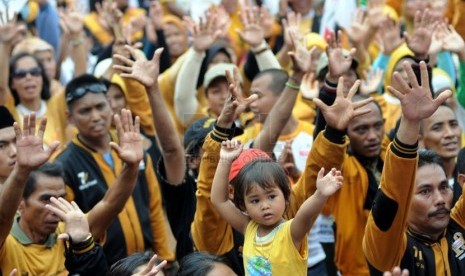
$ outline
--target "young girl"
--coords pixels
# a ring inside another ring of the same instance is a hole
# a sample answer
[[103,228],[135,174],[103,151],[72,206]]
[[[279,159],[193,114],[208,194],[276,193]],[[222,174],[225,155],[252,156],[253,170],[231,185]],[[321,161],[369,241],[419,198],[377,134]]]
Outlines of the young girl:
[[[310,230],[315,217],[319,214],[328,197],[335,193],[342,185],[343,179],[340,171],[333,169],[325,176],[323,168],[319,171],[317,181],[317,191],[303,203],[295,217],[289,221],[283,220],[283,215],[289,204],[290,190],[289,182],[286,174],[282,168],[263,153],[256,149],[247,150],[243,152],[239,141],[223,141],[220,156],[220,160],[214,177],[211,196],[211,200],[220,214],[231,226],[244,235],[243,259],[246,275],[307,275],[307,242],[306,235]],[[230,173],[234,175],[234,179],[231,183],[234,187],[234,203],[229,200],[228,193],[228,178],[231,179]]]

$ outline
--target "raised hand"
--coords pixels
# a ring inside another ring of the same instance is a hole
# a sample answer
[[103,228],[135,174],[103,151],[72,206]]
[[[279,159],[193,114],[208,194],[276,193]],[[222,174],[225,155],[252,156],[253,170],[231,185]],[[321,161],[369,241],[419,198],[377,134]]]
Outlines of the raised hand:
[[282,21],[282,25],[284,29],[283,34],[284,32],[284,37],[285,45],[286,49],[292,49],[294,45],[293,43],[293,39],[291,38],[290,33],[292,33],[296,36],[294,38],[299,41],[303,40],[303,36],[300,32],[301,16],[301,14],[292,12],[287,13],[287,19],[283,18]]
[[322,167],[318,173],[316,182],[317,190],[316,192],[325,197],[328,197],[332,195],[336,192],[342,187],[343,183],[343,177],[341,171],[337,170],[333,167],[328,174],[324,175],[325,169],[323,168]]
[[14,269],[10,272],[9,276],[17,276],[17,269]]
[[401,45],[403,41],[400,35],[400,23],[393,20],[390,17],[386,16],[381,23],[378,28],[377,35],[377,41],[382,53],[386,55],[391,55],[392,52]]
[[151,1],[150,3],[149,10],[149,14],[151,22],[156,30],[158,30],[162,29],[163,25],[163,11],[160,2],[156,1]]
[[[9,45],[13,45],[17,42],[17,38],[22,37],[22,36],[26,31],[26,27],[23,25],[17,24],[17,14],[15,14],[12,20],[9,20],[7,15],[7,20],[6,22],[1,21],[0,28],[0,43],[6,44]],[[0,18],[2,18],[2,14],[0,11]],[[7,10],[7,14],[8,14],[8,8]]]
[[338,130],[343,131],[347,128],[353,118],[366,114],[370,112],[369,110],[360,110],[360,108],[368,104],[374,100],[371,98],[356,102],[352,102],[352,98],[355,94],[360,84],[360,80],[357,80],[349,91],[347,96],[344,96],[343,92],[344,90],[343,84],[344,82],[343,77],[340,77],[338,82],[336,99],[333,104],[334,105],[329,106],[324,103],[319,99],[315,98],[313,101],[321,111],[326,121],[328,126]]
[[229,128],[233,122],[237,119],[238,115],[244,111],[250,104],[258,98],[257,94],[253,94],[247,98],[243,98],[240,88],[241,85],[240,82],[239,72],[236,67],[232,73],[228,71],[226,73],[226,77],[228,81],[229,85],[230,96],[225,103],[220,115],[219,115],[217,123],[219,127]]
[[86,240],[90,232],[89,229],[89,225],[85,214],[81,210],[77,204],[73,200],[71,203],[60,197],[60,198],[51,197],[50,200],[51,204],[46,204],[45,207],[52,212],[62,220],[65,224],[65,230],[66,234],[61,234],[57,237],[62,240],[70,240],[75,244]]
[[193,21],[191,17],[184,17],[184,23],[186,27],[190,33],[192,37],[193,44],[193,48],[198,52],[203,52],[212,46],[216,39],[221,36],[221,31],[216,29],[217,13],[207,12],[206,15],[206,22],[204,23],[202,18],[200,18],[200,22],[198,24]]
[[414,24],[414,29],[412,34],[410,35],[406,32],[404,32],[405,42],[406,40],[407,45],[417,57],[422,59],[426,59],[430,45],[432,40],[432,36],[435,29],[437,23],[431,12],[427,9],[423,12],[418,11],[415,13]]
[[155,254],[150,260],[147,265],[145,269],[137,273],[132,275],[133,276],[154,276],[156,275],[166,266],[167,262],[166,260],[162,261],[160,264],[156,265],[155,265],[158,258],[159,257]]
[[237,140],[227,140],[222,142],[221,146],[220,155],[220,160],[226,162],[232,162],[239,156],[243,149],[243,145]]
[[350,26],[348,30],[347,28],[345,31],[353,45],[360,45],[364,43],[369,31],[368,19],[365,15],[365,12],[360,8],[359,7],[356,11]]
[[65,27],[65,30],[71,35],[78,34],[82,34],[84,25],[83,20],[83,15],[77,10],[73,7],[69,7],[63,10],[60,10],[59,14],[60,20],[62,23],[62,27]]
[[135,165],[139,164],[143,157],[143,145],[142,138],[140,134],[140,119],[137,115],[133,123],[131,111],[126,109],[121,109],[121,119],[119,115],[114,116],[115,125],[117,132],[119,140],[119,145],[114,142],[110,142],[111,148],[116,151],[120,159],[122,159],[125,163]]
[[256,47],[260,45],[264,39],[264,31],[262,22],[263,16],[263,10],[256,7],[251,8],[250,6],[246,5],[243,10],[240,14],[243,27],[243,30],[236,30],[242,40],[249,44],[252,48]]
[[461,57],[461,60],[465,60],[465,43],[463,39],[460,34],[458,34],[452,25],[446,26],[445,24],[441,24],[438,28],[440,28],[442,35],[443,33],[442,42],[442,47],[443,49],[451,52],[456,53]]
[[112,31],[117,39],[122,37],[121,28],[121,20],[123,13],[117,8],[117,4],[110,0],[102,0],[101,5],[98,1],[95,6],[97,13],[98,17],[98,21],[101,26],[108,31]]
[[58,141],[52,142],[45,150],[43,146],[43,138],[47,122],[46,118],[43,118],[40,123],[39,129],[37,135],[35,134],[36,130],[36,120],[35,113],[30,113],[32,114],[24,116],[23,125],[23,130],[19,127],[18,123],[14,122],[14,128],[16,136],[16,141],[17,155],[16,164],[21,168],[31,171],[37,168],[49,160],[52,155],[57,149],[59,145]]
[[382,26],[383,22],[383,11],[385,4],[385,0],[371,0],[369,1],[368,2],[368,9],[367,13],[368,23],[370,27],[371,28],[376,29]]
[[312,67],[312,55],[316,47],[313,47],[309,50],[307,49],[306,44],[306,39],[299,35],[299,33],[294,30],[289,30],[288,36],[290,36],[292,43],[292,51],[288,52],[288,53],[291,58],[293,66],[293,72],[299,72],[306,73],[310,71]]
[[338,37],[336,40],[334,32],[330,34],[327,40],[328,45],[326,49],[326,53],[328,57],[328,67],[329,71],[327,76],[329,81],[333,82],[337,82],[338,78],[341,76],[351,68],[352,61],[357,50],[354,48],[351,49],[347,57],[344,54],[341,41],[342,33],[340,30],[338,33]]
[[281,167],[285,169],[289,175],[291,177],[296,180],[297,179],[301,176],[301,172],[299,170],[296,166],[294,157],[292,151],[292,141],[290,140],[291,141],[286,141],[286,143],[284,149],[278,159],[278,163],[282,166]]
[[436,99],[433,99],[429,84],[429,81],[427,67],[425,61],[420,61],[421,82],[421,86],[418,82],[414,72],[411,66],[407,61],[402,64],[408,76],[409,84],[402,78],[398,72],[394,73],[395,88],[391,86],[387,87],[390,92],[400,100],[402,108],[403,119],[404,118],[408,120],[417,122],[429,117],[436,111],[438,107],[450,97],[452,93],[450,90],[445,91],[439,94]]
[[377,92],[383,79],[383,70],[382,70],[378,68],[374,71],[371,67],[369,70],[364,72],[364,78],[360,85],[360,93],[364,95],[369,95],[372,93]]
[[114,65],[113,68],[122,71],[121,77],[134,79],[142,84],[147,88],[149,88],[157,84],[157,81],[159,73],[159,62],[163,47],[156,50],[152,59],[153,60],[147,60],[144,55],[138,53],[135,48],[127,45],[124,47],[129,51],[131,55],[135,60],[134,61],[122,55],[117,54],[113,57],[124,65]]

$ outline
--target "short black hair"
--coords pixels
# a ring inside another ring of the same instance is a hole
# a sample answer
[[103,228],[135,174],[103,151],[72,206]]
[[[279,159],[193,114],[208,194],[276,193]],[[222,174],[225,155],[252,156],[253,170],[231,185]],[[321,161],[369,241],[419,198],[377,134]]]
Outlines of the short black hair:
[[130,276],[135,274],[136,269],[142,265],[146,264],[151,260],[151,256],[145,253],[135,253],[120,260],[113,264],[105,276]]
[[56,162],[52,163],[47,162],[38,168],[31,172],[25,186],[25,188],[23,192],[23,200],[27,200],[30,196],[35,191],[37,178],[39,175],[43,175],[51,177],[59,177],[63,178],[64,176],[64,172],[61,163]]
[[[443,106],[449,108],[452,112],[456,118],[457,120],[457,116],[454,110],[450,105],[445,102],[444,102],[439,106]],[[421,120],[420,123],[420,129],[419,131],[420,135],[423,135],[425,130],[424,129],[424,120]],[[434,112],[433,114],[429,117],[430,119],[432,115],[433,117]]]
[[220,257],[215,255],[210,254],[201,252],[194,252],[187,255],[180,261],[179,269],[176,275],[179,276],[206,276],[214,267],[215,263],[219,263],[222,264],[227,265],[224,260]]
[[267,69],[259,72],[254,78],[254,80],[267,75],[271,76],[271,80],[267,88],[271,90],[274,96],[278,96],[284,91],[285,85],[289,78],[289,76],[287,72],[283,70],[274,68],[270,68],[272,69]]
[[442,169],[447,176],[446,171],[444,166],[443,159],[435,152],[431,150],[423,149],[422,149],[418,151],[419,158],[418,161],[418,168],[420,168],[427,165],[436,165],[442,168]]
[[77,95],[72,94],[79,89],[84,87],[88,87],[93,85],[98,86],[102,86],[102,89],[105,89],[102,93],[106,93],[106,89],[107,89],[104,83],[102,83],[99,79],[94,76],[90,74],[83,74],[71,80],[66,86],[65,90],[65,94],[67,105],[69,110],[71,110],[72,104],[74,101],[79,99],[83,97],[90,92],[97,93],[88,89],[85,89],[84,93]]
[[465,148],[462,148],[459,152],[457,158],[457,172],[461,174],[465,174]]
[[263,189],[269,189],[274,187],[277,185],[283,194],[286,202],[289,202],[291,190],[289,180],[285,171],[277,162],[267,158],[259,158],[248,163],[243,167],[235,178],[231,182],[231,184],[234,188],[234,202],[237,208],[245,212],[245,196],[256,184]]
[[50,81],[46,74],[46,72],[42,64],[38,58],[34,55],[26,52],[20,52],[10,58],[9,64],[9,68],[8,85],[14,99],[14,104],[17,105],[21,102],[17,91],[13,88],[13,84],[14,74],[16,70],[17,64],[20,59],[27,57],[34,59],[41,71],[42,82],[41,99],[45,101],[49,100],[51,96],[50,89]]

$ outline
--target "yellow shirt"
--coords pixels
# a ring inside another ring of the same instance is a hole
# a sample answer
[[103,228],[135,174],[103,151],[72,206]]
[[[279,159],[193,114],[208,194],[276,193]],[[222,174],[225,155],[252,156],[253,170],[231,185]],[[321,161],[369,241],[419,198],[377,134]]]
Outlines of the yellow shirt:
[[279,225],[277,230],[271,240],[260,242],[255,241],[258,228],[258,224],[252,220],[248,223],[244,237],[243,261],[246,275],[283,275],[302,276],[307,275],[307,263],[308,253],[307,236],[303,239],[299,250],[295,247],[290,230],[292,219]]
[[56,232],[50,235],[45,244],[33,244],[20,228],[16,217],[11,230],[11,231],[0,250],[0,274],[7,275],[15,268],[17,269],[17,275],[39,275],[56,276],[69,275],[64,265],[65,261],[64,251],[65,253],[64,242],[57,240],[57,235],[64,232],[64,223],[59,223]]

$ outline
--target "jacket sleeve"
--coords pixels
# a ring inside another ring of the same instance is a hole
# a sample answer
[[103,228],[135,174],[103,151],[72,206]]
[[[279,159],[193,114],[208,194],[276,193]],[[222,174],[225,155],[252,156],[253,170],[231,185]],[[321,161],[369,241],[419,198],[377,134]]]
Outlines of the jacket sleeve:
[[341,169],[343,163],[348,142],[343,133],[328,127],[326,130],[318,135],[313,144],[307,160],[305,169],[298,181],[293,185],[291,193],[291,202],[287,214],[288,218],[293,218],[304,201],[316,191],[316,181],[319,170],[323,167],[328,171],[332,168],[336,168]]
[[405,234],[409,207],[413,195],[418,158],[417,155],[417,145],[407,145],[403,144],[395,138],[389,147],[386,154],[384,166],[381,178],[380,190],[378,192],[375,199],[366,225],[365,234],[362,245],[364,253],[370,266],[379,271],[385,271],[390,270],[395,266],[399,266],[407,245],[407,239]]
[[146,88],[140,83],[132,79],[126,78],[122,78],[125,84],[127,89],[127,94],[125,98],[128,108],[136,115],[140,117],[140,123],[143,130],[146,135],[155,135],[155,131],[153,122],[152,117],[152,113],[146,90]]
[[211,202],[211,189],[214,176],[219,160],[221,141],[227,139],[231,135],[220,130],[216,126],[215,129],[207,135],[203,147],[204,152],[201,160],[198,179],[196,196],[197,200],[196,206],[196,210],[191,228],[192,235],[196,248],[200,251],[204,251],[218,255],[223,255],[232,250],[234,245],[233,234],[232,227],[224,220],[221,217]]
[[82,250],[78,250],[71,248],[67,248],[65,252],[65,266],[69,273],[69,275],[92,276],[93,275],[105,275],[109,268],[102,248],[97,244],[92,241],[91,246]]
[[154,240],[153,249],[160,258],[164,260],[173,261],[174,259],[174,254],[169,250],[168,245],[168,239],[167,226],[165,222],[165,217],[163,211],[161,193],[159,185],[155,174],[150,156],[147,155],[147,159],[146,170],[145,172],[148,185],[150,202],[150,208],[151,226]]
[[464,197],[465,189],[462,189],[462,193],[459,198],[451,212],[451,218],[463,228],[465,228],[465,206]]

